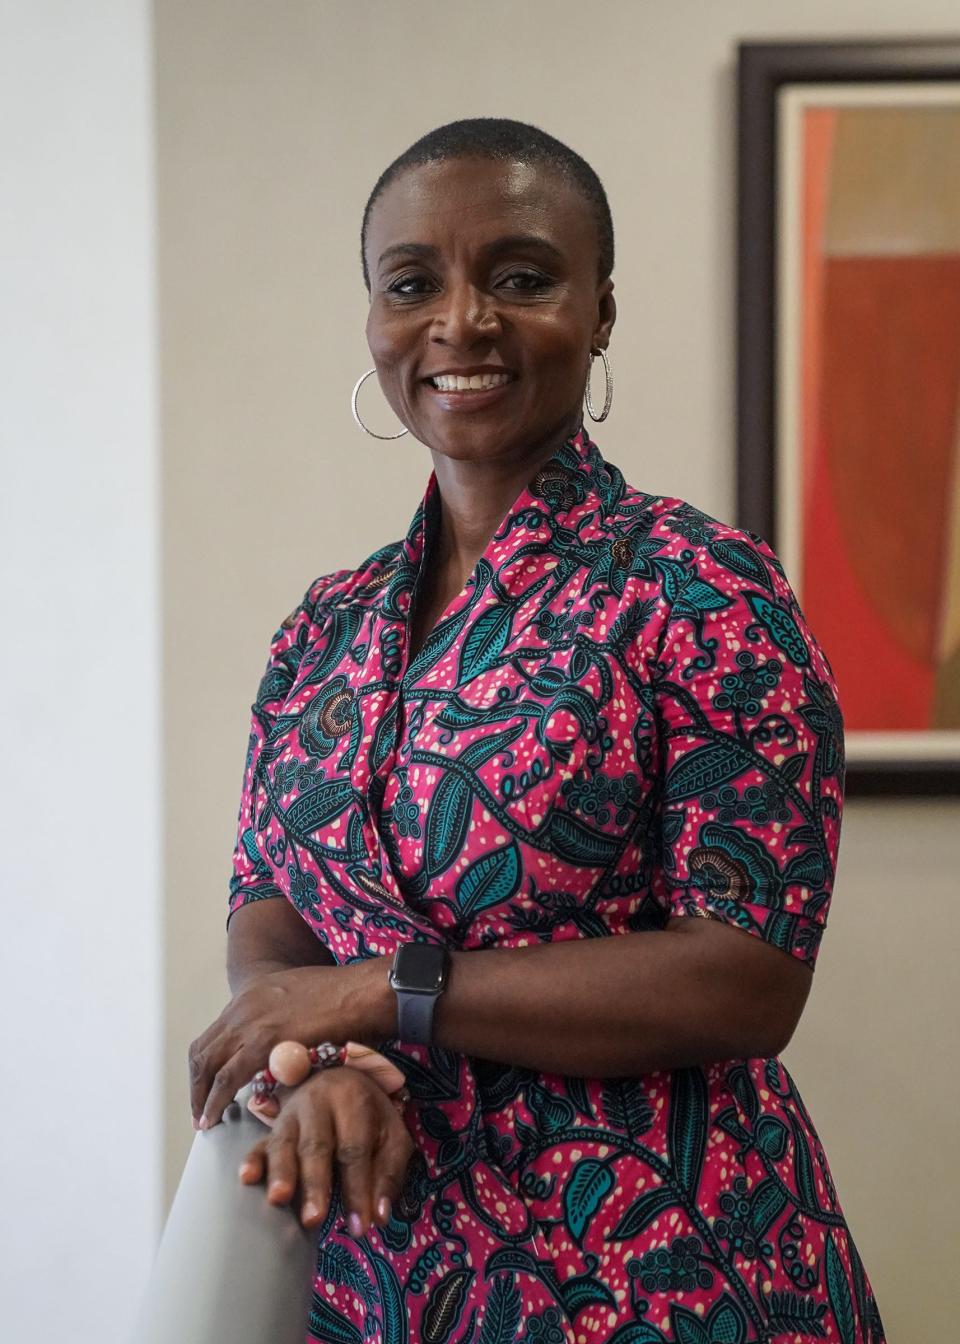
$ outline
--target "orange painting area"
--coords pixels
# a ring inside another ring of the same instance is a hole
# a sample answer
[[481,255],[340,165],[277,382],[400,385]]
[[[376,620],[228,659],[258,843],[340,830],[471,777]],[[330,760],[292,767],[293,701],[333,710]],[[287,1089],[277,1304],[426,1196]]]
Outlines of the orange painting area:
[[958,384],[960,380],[960,256],[831,258],[825,260],[818,435],[814,443],[804,521],[803,591],[806,614],[828,650],[841,686],[848,729],[924,729],[932,726],[938,638],[948,555],[950,489],[956,440]]
[[[802,544],[800,583],[804,609],[836,672],[847,728],[856,731],[913,731],[960,727],[957,585],[949,583],[957,552],[960,469],[960,251],[937,238],[932,248],[923,243],[930,221],[943,218],[943,174],[933,173],[921,192],[898,197],[893,215],[886,193],[897,174],[860,172],[871,161],[888,171],[891,136],[929,136],[937,129],[909,119],[865,122],[863,115],[822,108],[808,110],[804,122],[802,244],[801,405],[799,479]],[[900,152],[911,153],[907,137]]]

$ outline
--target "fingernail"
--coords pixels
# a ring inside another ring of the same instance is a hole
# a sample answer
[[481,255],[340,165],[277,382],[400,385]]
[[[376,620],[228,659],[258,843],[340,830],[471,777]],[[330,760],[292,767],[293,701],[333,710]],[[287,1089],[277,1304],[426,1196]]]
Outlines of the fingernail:
[[318,1217],[320,1211],[317,1205],[311,1201],[307,1201],[302,1205],[301,1215],[302,1221],[307,1222],[314,1220]]
[[348,1217],[348,1228],[351,1236],[358,1240],[363,1234],[363,1225],[359,1214],[355,1212],[351,1212]]
[[241,1177],[252,1175],[255,1169],[253,1164],[245,1161],[240,1165],[239,1172]]
[[391,1202],[388,1197],[383,1197],[378,1201],[377,1209],[378,1215],[381,1221],[385,1223],[389,1220],[391,1212]]
[[197,1128],[202,1131],[208,1129],[208,1119],[204,1114],[197,1123]]

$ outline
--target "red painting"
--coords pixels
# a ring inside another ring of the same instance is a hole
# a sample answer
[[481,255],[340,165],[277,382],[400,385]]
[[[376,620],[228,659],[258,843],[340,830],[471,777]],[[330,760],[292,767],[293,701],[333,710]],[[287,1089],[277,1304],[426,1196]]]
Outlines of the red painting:
[[792,467],[794,566],[804,611],[835,668],[849,734],[941,734],[960,729],[960,104],[924,106],[806,106],[800,113],[794,311],[797,327]]

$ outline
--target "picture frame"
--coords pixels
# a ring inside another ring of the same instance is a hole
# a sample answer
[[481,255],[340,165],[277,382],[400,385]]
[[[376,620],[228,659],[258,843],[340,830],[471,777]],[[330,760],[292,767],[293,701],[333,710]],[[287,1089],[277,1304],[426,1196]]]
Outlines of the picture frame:
[[903,41],[806,43],[743,43],[738,48],[737,457],[737,522],[772,544],[836,673],[847,730],[847,793],[854,796],[960,793],[960,37]]

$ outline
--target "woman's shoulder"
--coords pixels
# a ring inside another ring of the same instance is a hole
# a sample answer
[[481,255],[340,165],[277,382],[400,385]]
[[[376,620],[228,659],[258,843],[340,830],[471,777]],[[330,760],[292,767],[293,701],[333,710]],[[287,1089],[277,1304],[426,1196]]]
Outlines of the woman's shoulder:
[[323,620],[330,612],[347,607],[368,605],[375,600],[394,573],[402,551],[402,540],[380,547],[356,567],[333,570],[314,579],[299,602],[280,624],[273,637],[273,645],[300,643],[309,638],[312,627]]
[[749,572],[742,577],[761,574],[755,563],[751,564],[745,557],[751,556],[759,558],[782,578],[786,577],[781,562],[769,542],[754,532],[717,518],[688,501],[677,498],[663,497],[657,501],[655,528],[666,541],[681,549],[693,550],[698,558],[704,561],[710,559],[725,565],[732,559],[734,569],[738,560],[747,564]]
[[354,568],[339,569],[318,577],[308,588],[301,605],[312,614],[335,608],[366,603],[373,600],[393,575],[402,552],[403,541],[397,540],[379,548]]
[[625,484],[616,513],[617,529],[635,552],[639,550],[660,561],[679,563],[692,576],[704,577],[707,571],[728,570],[740,580],[778,589],[786,596],[789,591],[789,583],[782,564],[771,545],[756,533],[715,517],[687,500],[667,495],[656,495]]

